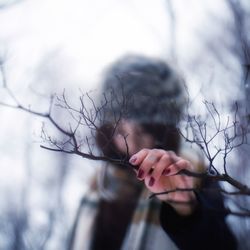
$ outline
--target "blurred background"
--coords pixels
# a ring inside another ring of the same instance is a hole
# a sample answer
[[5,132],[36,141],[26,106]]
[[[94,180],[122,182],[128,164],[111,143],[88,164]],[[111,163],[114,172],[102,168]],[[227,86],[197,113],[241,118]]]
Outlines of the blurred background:
[[[50,94],[62,94],[64,90],[70,99],[77,100],[81,92],[97,90],[103,72],[110,62],[127,53],[136,53],[161,58],[167,61],[184,77],[193,103],[191,112],[200,113],[204,112],[204,106],[200,104],[205,100],[216,103],[217,107],[228,116],[232,110],[233,103],[237,100],[244,109],[249,107],[250,79],[249,69],[250,65],[250,2],[246,0],[153,0],[90,0],[0,0],[0,61],[4,73],[0,80],[0,102],[11,103],[8,93],[2,88],[4,80],[21,103],[43,113],[48,110]],[[40,137],[42,124],[47,121],[21,111],[0,106],[0,249],[13,250],[34,249],[38,250],[65,249],[79,201],[87,190],[91,177],[99,164],[74,156],[48,151],[39,147],[43,142]],[[248,163],[249,146],[243,146],[233,153],[229,163],[231,173],[243,182],[249,183],[250,173]],[[241,249],[250,249],[249,235],[250,219],[231,216],[228,221],[241,243]],[[65,122],[64,110],[57,109],[55,116]],[[242,206],[249,207],[248,199],[239,197]]]

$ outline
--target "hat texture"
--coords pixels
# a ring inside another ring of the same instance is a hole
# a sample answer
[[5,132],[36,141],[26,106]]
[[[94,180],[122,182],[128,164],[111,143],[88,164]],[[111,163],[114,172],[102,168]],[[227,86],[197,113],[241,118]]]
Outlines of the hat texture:
[[114,122],[121,118],[133,120],[139,123],[156,123],[174,125],[179,121],[181,113],[186,101],[184,93],[184,82],[165,62],[151,58],[135,55],[127,55],[114,62],[106,71],[102,87],[102,91],[105,97],[108,101],[108,104],[103,108],[104,122]]

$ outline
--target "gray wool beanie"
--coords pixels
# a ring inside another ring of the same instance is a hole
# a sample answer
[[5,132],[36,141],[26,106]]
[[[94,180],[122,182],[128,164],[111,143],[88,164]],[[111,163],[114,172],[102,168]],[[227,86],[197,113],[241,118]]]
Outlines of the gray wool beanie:
[[103,123],[112,122],[110,123],[116,122],[122,118],[132,120],[142,124],[150,124],[154,123],[170,125],[176,125],[179,121],[186,98],[184,92],[184,82],[165,62],[147,57],[134,55],[129,55],[119,59],[111,65],[105,73],[102,89],[103,94],[108,102],[103,108]]

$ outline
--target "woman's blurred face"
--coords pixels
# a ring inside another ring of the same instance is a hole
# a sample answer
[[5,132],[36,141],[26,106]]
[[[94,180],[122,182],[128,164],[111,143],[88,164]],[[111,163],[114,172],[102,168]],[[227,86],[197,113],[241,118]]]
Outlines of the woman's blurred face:
[[125,120],[121,120],[114,136],[114,143],[119,151],[130,156],[136,153],[140,150],[144,148],[151,148],[155,145],[155,140],[152,135],[144,131],[142,127],[138,124],[133,121]]

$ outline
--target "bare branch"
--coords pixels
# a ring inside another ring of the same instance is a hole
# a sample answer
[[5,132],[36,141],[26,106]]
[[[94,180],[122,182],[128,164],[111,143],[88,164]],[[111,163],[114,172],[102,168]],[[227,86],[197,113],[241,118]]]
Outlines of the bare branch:
[[[64,91],[60,98],[56,95],[51,96],[48,112],[39,112],[23,106],[8,87],[5,79],[4,81],[4,88],[14,104],[0,103],[0,105],[21,110],[46,119],[61,133],[66,137],[62,141],[50,136],[46,131],[44,126],[42,127],[41,136],[45,142],[50,146],[41,145],[41,148],[55,152],[77,155],[86,159],[98,161],[102,161],[130,168],[134,167],[128,162],[129,148],[127,141],[128,134],[123,136],[124,142],[126,146],[126,154],[122,156],[118,151],[118,159],[92,153],[95,140],[97,132],[106,140],[102,147],[112,146],[112,142],[118,128],[119,124],[126,113],[126,106],[129,100],[125,98],[118,99],[116,94],[111,91],[109,97],[103,94],[103,99],[98,107],[96,103],[89,93],[82,93],[79,99],[80,108],[73,107],[68,100]],[[222,189],[215,190],[228,195],[250,195],[250,188],[229,175],[227,159],[229,154],[236,148],[240,146],[246,142],[246,135],[248,132],[247,128],[243,126],[237,121],[238,111],[238,105],[236,102],[234,115],[232,122],[228,116],[224,126],[222,122],[221,114],[213,103],[205,101],[204,103],[208,114],[205,120],[200,116],[186,116],[186,124],[185,128],[186,134],[180,130],[180,134],[187,142],[195,144],[201,149],[209,163],[207,171],[202,173],[197,173],[186,170],[182,170],[177,174],[191,176],[197,178],[220,182],[224,182],[228,183],[234,187],[236,191],[229,191]],[[103,110],[108,107],[113,111],[117,101],[123,107],[119,114],[114,112],[114,123],[110,128],[110,132],[108,136],[98,127],[106,119],[103,115]],[[73,123],[69,123],[67,130],[60,123],[53,118],[53,107],[56,106],[65,109],[73,119]],[[167,192],[152,194],[155,195],[167,194],[173,192],[197,192],[202,191],[194,188],[186,189],[177,189],[165,191]],[[224,173],[220,173],[214,164],[215,159],[221,155],[223,158]],[[80,133],[83,127],[89,128],[90,132],[90,136],[84,136]],[[223,137],[223,145],[216,145],[216,139]],[[88,151],[82,151],[82,146],[88,149]],[[212,126],[208,123],[212,120]],[[84,104],[87,99],[88,105]],[[1,74],[4,76],[4,69]],[[213,152],[214,148],[217,151]]]

